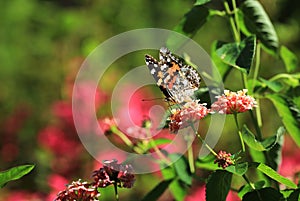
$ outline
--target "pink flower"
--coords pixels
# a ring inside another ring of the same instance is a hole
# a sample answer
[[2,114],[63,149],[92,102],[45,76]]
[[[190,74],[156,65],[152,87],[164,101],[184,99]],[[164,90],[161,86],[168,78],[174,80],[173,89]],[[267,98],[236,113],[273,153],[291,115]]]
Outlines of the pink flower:
[[170,117],[170,121],[169,126],[170,131],[174,133],[177,133],[179,129],[187,127],[196,122],[202,119],[208,114],[209,114],[210,110],[205,107],[205,104],[199,104],[198,101],[194,101],[190,102],[187,102],[181,109],[177,109],[173,111]]
[[79,180],[77,181],[75,183],[75,181],[70,185],[68,185],[66,189],[62,191],[60,191],[54,201],[70,201],[77,200],[94,201],[98,201],[99,199],[97,198],[101,195],[100,194],[97,190],[97,188],[90,184],[86,182],[82,182]]
[[223,95],[219,96],[217,96],[218,100],[211,105],[211,109],[213,112],[217,112],[221,114],[229,114],[240,113],[245,112],[252,109],[253,107],[257,107],[257,104],[254,98],[248,95],[246,95],[248,89],[244,89],[237,92],[232,92],[228,90],[225,90]]
[[234,161],[231,156],[232,156],[231,153],[228,153],[225,151],[220,150],[217,156],[216,155],[217,159],[213,162],[218,164],[218,167],[222,167],[224,169],[229,166],[234,164]]

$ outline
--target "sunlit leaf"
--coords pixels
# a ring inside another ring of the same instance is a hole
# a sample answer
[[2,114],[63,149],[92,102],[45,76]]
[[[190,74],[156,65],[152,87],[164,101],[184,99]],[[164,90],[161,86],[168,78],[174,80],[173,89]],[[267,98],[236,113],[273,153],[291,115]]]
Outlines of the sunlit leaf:
[[260,190],[255,190],[244,195],[242,201],[278,201],[282,199],[283,199],[283,195],[278,191],[273,188],[269,187],[265,187],[267,188],[258,189]]
[[287,72],[291,72],[295,71],[298,65],[298,60],[297,56],[286,47],[285,46],[281,46],[280,51],[280,56],[284,63],[286,68]]
[[300,145],[300,134],[299,136],[300,130],[300,124],[294,116],[289,106],[289,102],[288,102],[287,98],[284,97],[278,94],[270,94],[265,97],[272,101],[278,113],[281,118],[284,125],[288,132],[294,140],[299,147]]
[[208,181],[206,185],[206,201],[225,201],[228,193],[229,192],[232,178],[232,173],[229,172],[224,170],[217,170],[211,174],[208,179]]
[[261,41],[264,46],[265,47],[272,53],[277,53],[278,47],[278,38],[272,23],[269,18],[267,14],[262,6],[259,1],[255,0],[245,0],[240,9],[240,26],[242,31],[247,35],[255,34],[256,35],[258,40]]
[[260,81],[264,84],[270,89],[275,92],[280,92],[283,88],[285,86],[281,85],[283,84],[277,81],[272,81],[266,80],[262,78],[259,78]]
[[256,42],[256,38],[253,36],[249,36],[242,41],[238,43],[238,42],[233,43],[217,42],[216,49],[216,53],[222,60],[224,62],[240,70],[245,73],[248,73],[252,64]]
[[283,184],[288,187],[293,188],[297,188],[297,185],[293,182],[287,178],[284,177],[278,173],[270,167],[262,163],[257,163],[256,166],[257,170],[261,171],[262,172],[274,180],[282,184]]
[[36,166],[32,165],[22,165],[20,166],[14,167],[9,169],[5,171],[0,172],[0,188],[2,188],[6,183],[10,181],[19,179],[25,175],[32,171],[32,169]]
[[197,1],[193,4],[196,6],[199,5],[203,5],[211,1],[212,0],[195,0]]

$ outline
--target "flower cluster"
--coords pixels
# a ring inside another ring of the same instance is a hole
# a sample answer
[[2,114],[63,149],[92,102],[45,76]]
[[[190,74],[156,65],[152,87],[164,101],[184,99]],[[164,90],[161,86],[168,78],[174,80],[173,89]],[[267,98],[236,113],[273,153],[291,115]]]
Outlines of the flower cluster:
[[55,199],[55,201],[70,201],[77,200],[94,201],[98,201],[99,199],[100,193],[98,192],[96,187],[87,182],[81,182],[79,179],[78,181],[74,181],[71,185],[68,185],[66,189],[62,191],[60,191]]
[[109,161],[105,161],[104,164],[103,168],[100,168],[100,169],[93,172],[94,184],[95,186],[103,188],[108,186],[112,184],[116,185],[119,187],[127,188],[131,188],[135,181],[135,177],[133,173],[132,175],[133,169],[131,165],[127,165],[119,164],[118,165],[117,160],[111,160]]
[[225,151],[220,150],[216,157],[218,158],[213,162],[218,164],[218,167],[222,167],[224,169],[229,166],[234,164],[234,159],[233,161],[231,153],[228,153]]
[[210,110],[206,108],[205,104],[201,104],[196,101],[186,102],[185,104],[182,108],[174,110],[171,115],[170,117],[169,128],[172,133],[177,133],[180,128],[184,128],[189,126],[197,121],[203,119],[208,113],[209,115]]
[[217,101],[212,104],[211,107],[212,112],[217,112],[221,114],[229,114],[240,113],[245,112],[252,109],[252,108],[257,106],[257,104],[254,98],[248,95],[246,95],[247,91],[247,88],[236,92],[232,92],[228,90],[225,90],[223,95],[215,97],[218,98]]

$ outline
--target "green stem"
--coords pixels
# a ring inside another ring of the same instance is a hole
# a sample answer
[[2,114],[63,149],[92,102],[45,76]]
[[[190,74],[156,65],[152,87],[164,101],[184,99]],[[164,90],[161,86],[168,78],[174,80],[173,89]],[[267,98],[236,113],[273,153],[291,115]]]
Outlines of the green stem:
[[237,129],[238,129],[238,133],[240,140],[242,148],[242,151],[245,152],[245,145],[243,139],[242,134],[240,130],[239,123],[238,125],[237,113],[234,113],[234,117]]
[[257,43],[255,57],[255,64],[253,76],[253,82],[252,86],[251,93],[253,93],[256,82],[258,77],[260,64],[260,56],[261,48],[260,43]]
[[255,187],[253,183],[251,183],[247,176],[244,174],[243,177],[245,180],[250,186],[254,191]]
[[257,119],[256,119],[252,110],[249,110],[252,121],[254,124],[254,125],[256,132],[258,140],[261,141],[262,139],[262,135],[259,124],[258,123]]
[[116,201],[119,201],[118,189],[117,188],[117,183],[114,183],[114,188]]
[[233,32],[234,37],[236,42],[240,42],[240,36],[235,24],[234,19],[232,16],[232,12],[229,7],[228,3],[225,1],[224,0],[224,5],[226,12],[227,13],[229,17],[229,21]]
[[191,127],[193,130],[196,136],[201,142],[213,155],[218,156],[216,152],[203,140],[201,136],[195,128],[193,124],[191,122]]
[[236,28],[240,39],[240,29],[239,25],[238,10],[236,4],[236,0],[232,0],[233,10],[234,10],[234,14],[236,26]]
[[192,173],[196,172],[195,171],[194,159],[193,150],[192,144],[191,144],[188,149],[188,160],[191,174]]
[[125,144],[131,148],[133,148],[133,144],[130,139],[115,126],[112,126],[111,129],[112,132],[114,133],[123,140]]

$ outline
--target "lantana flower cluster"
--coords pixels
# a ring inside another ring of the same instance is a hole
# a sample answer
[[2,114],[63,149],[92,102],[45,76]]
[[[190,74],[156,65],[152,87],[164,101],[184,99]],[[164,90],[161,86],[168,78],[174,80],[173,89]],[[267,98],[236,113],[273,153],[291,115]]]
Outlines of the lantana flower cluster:
[[220,96],[217,96],[217,101],[211,105],[211,108],[212,112],[217,112],[221,114],[227,114],[242,113],[252,109],[253,107],[257,107],[257,104],[255,100],[252,96],[246,95],[246,94],[248,90],[244,89],[236,92],[232,92],[228,90],[224,90],[224,94]]
[[225,151],[220,150],[217,155],[216,158],[218,158],[214,161],[215,165],[217,162],[218,166],[218,167],[222,167],[224,169],[229,166],[234,164],[234,160],[232,158],[232,154]]
[[133,187],[135,181],[135,177],[133,173],[133,169],[131,165],[118,164],[116,160],[108,160],[104,162],[104,166],[98,170],[94,171],[92,175],[94,181],[90,183],[86,182],[81,182],[80,180],[72,182],[72,184],[67,186],[65,190],[59,192],[56,197],[54,201],[72,201],[77,200],[94,201],[98,201],[100,196],[100,191],[99,193],[98,188],[104,188],[110,185],[115,185],[122,188],[129,188]]

